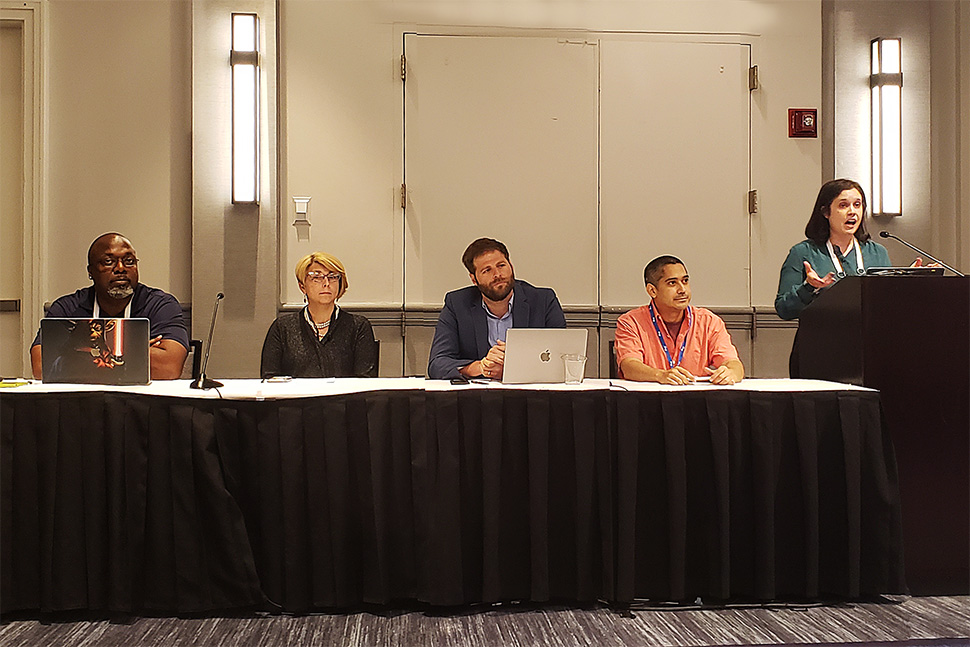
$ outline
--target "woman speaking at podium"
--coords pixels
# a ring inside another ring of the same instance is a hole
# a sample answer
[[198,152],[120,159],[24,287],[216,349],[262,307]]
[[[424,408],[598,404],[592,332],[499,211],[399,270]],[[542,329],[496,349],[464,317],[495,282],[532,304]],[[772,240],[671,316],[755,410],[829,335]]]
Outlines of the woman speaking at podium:
[[[805,229],[807,239],[792,247],[781,269],[775,305],[776,312],[783,320],[797,319],[804,308],[812,302],[820,292],[845,276],[864,274],[867,267],[885,267],[890,265],[889,255],[884,246],[872,240],[865,227],[867,203],[863,189],[856,181],[845,179],[836,179],[825,183],[819,191],[813,211]],[[789,363],[789,371],[792,378],[800,377],[797,358],[798,336],[797,331]]]

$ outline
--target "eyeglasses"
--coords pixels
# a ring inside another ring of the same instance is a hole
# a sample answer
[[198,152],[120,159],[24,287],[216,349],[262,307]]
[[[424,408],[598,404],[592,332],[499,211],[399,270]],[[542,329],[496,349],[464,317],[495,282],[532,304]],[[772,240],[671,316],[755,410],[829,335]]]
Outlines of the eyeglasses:
[[340,281],[341,275],[337,273],[307,272],[305,280],[320,284]]
[[109,257],[111,256],[100,259],[97,263],[98,267],[104,270],[109,270],[114,268],[119,262],[126,268],[132,268],[136,266],[138,262],[137,258],[133,256],[128,256],[119,258]]

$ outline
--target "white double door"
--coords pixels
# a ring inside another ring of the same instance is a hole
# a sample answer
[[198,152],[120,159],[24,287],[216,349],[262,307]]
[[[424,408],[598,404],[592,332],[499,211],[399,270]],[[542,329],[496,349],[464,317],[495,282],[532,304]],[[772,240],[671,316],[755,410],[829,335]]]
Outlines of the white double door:
[[497,238],[508,244],[517,276],[536,284],[555,288],[564,306],[626,306],[644,303],[643,266],[659,254],[673,254],[685,260],[692,278],[695,303],[713,306],[750,306],[749,263],[750,98],[748,88],[750,45],[611,35],[582,40],[535,37],[477,37],[410,34],[405,37],[406,56],[404,165],[407,194],[405,237],[405,304],[409,307],[439,306],[445,292],[469,281],[458,260],[466,244],[481,235]]

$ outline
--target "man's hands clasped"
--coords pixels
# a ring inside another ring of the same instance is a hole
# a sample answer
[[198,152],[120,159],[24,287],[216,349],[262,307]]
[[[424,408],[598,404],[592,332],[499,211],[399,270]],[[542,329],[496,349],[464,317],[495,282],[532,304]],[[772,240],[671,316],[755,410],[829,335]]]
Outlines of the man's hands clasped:
[[[660,371],[657,381],[662,384],[677,385],[686,385],[695,382],[697,378],[688,371],[680,366],[676,366],[670,369]],[[715,369],[707,368],[710,383],[717,385],[729,385],[736,384],[740,379],[735,369],[726,364]]]
[[483,376],[490,379],[502,379],[504,368],[505,341],[500,340],[492,347],[484,358],[480,360]]

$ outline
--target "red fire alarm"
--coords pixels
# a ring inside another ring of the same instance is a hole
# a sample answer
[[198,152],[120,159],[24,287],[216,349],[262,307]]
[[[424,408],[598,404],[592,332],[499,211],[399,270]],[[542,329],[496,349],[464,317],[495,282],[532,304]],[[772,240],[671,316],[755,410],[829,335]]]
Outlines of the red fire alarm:
[[817,138],[817,109],[788,109],[789,125],[788,137],[807,138]]

